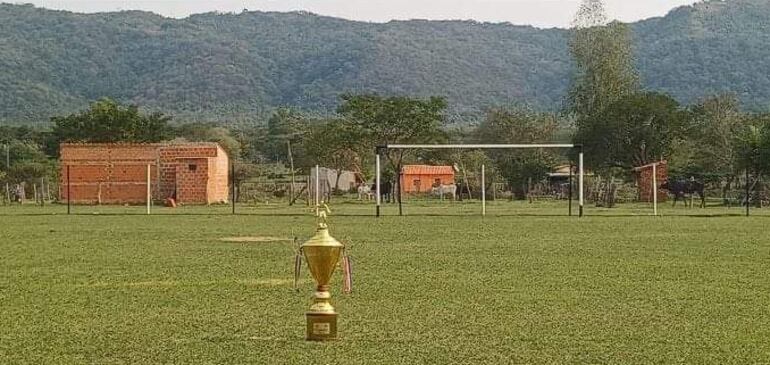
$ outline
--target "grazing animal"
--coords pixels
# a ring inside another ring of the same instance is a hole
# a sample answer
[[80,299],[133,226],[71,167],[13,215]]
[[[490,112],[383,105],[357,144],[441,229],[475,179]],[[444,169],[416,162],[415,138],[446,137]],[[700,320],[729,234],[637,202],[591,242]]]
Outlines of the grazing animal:
[[443,200],[446,195],[449,195],[454,202],[457,195],[457,185],[453,184],[440,184],[442,185],[432,187],[431,191],[433,195],[439,196]]
[[361,184],[357,187],[358,199],[359,201],[364,200],[372,200],[374,195],[372,191],[371,187],[365,184]]
[[676,202],[681,198],[684,202],[686,208],[687,206],[688,197],[692,198],[695,193],[700,197],[700,207],[705,209],[705,184],[692,178],[688,181],[680,180],[669,181],[669,180],[664,181],[660,188],[668,191],[674,197],[673,206],[676,206]]
[[[387,202],[390,201],[391,193],[393,188],[393,184],[388,180],[380,180],[380,197],[383,202]],[[376,192],[376,183],[372,184],[370,189],[372,192]]]

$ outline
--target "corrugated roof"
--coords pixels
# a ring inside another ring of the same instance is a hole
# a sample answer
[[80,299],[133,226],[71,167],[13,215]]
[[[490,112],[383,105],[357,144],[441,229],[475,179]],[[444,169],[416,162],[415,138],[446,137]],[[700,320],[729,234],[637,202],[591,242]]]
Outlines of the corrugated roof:
[[402,171],[404,175],[454,175],[454,170],[452,166],[442,166],[420,165],[406,165],[402,167]]

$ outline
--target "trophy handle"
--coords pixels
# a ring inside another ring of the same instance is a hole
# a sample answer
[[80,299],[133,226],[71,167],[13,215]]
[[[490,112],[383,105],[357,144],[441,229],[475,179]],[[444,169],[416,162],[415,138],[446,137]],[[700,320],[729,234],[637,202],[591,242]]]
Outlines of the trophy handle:
[[298,284],[301,269],[302,263],[302,248],[300,247],[297,251],[296,256],[295,254],[294,273],[294,287],[295,291],[299,291]]
[[343,249],[342,265],[343,273],[343,292],[346,294],[350,294],[352,291],[352,266],[351,262],[350,257],[347,253],[347,251]]

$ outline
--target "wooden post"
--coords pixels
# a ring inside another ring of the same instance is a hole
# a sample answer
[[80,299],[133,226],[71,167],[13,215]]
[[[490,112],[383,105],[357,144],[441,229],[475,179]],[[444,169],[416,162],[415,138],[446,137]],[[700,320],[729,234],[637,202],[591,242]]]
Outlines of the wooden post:
[[657,193],[658,195],[657,176],[657,163],[653,163],[652,166],[652,177],[653,199],[653,206],[654,216],[657,216],[657,202],[658,198]]
[[290,193],[290,201],[289,206],[293,205],[294,201],[295,189],[295,167],[294,167],[292,151],[291,147],[291,143],[288,139],[287,141],[288,153],[289,163],[290,161],[291,177],[291,183],[289,191]]
[[151,165],[147,163],[146,180],[146,209],[147,215],[151,215]]
[[381,168],[380,155],[379,150],[378,150],[375,157],[375,165],[376,175],[375,179],[376,201],[376,217],[380,217],[381,213],[381,192],[380,188],[381,182],[381,177],[380,166]]
[[33,194],[34,204],[37,205],[38,205],[38,193],[37,184],[33,184]]
[[315,200],[316,212],[316,216],[318,216],[320,212],[320,166],[316,164],[315,169]]
[[398,171],[398,179],[396,183],[396,193],[395,191],[398,200],[399,216],[403,216],[402,196],[403,186],[402,187],[403,179],[403,173],[402,169],[401,160],[400,159],[398,167],[397,165]]
[[584,155],[581,147],[581,151],[579,154],[579,180],[578,184],[579,190],[578,194],[579,196],[579,216],[582,218],[584,209]]
[[573,165],[572,164],[572,160],[570,160],[569,169],[569,185],[567,188],[568,193],[569,197],[569,205],[568,203],[569,211],[569,215],[571,218],[572,214],[572,180],[573,170],[575,166]]
[[102,185],[101,181],[99,181],[97,187],[97,205],[101,205],[102,203]]
[[486,196],[485,175],[485,165],[482,164],[481,171],[481,184],[482,206],[482,216],[486,216]]
[[750,192],[751,188],[749,186],[749,169],[747,166],[746,171],[746,214],[747,218],[750,214],[749,209],[749,202],[751,198],[750,196]]
[[69,215],[71,212],[71,204],[70,175],[70,167],[71,166],[67,165],[66,173],[67,183],[66,187],[67,193],[67,214]]

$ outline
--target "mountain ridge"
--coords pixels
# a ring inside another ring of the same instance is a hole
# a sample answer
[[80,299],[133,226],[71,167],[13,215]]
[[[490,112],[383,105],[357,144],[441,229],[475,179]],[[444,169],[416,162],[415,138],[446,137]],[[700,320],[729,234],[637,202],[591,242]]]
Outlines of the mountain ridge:
[[[8,72],[0,73],[0,122],[46,121],[49,116],[79,110],[93,100],[104,96],[177,115],[180,119],[231,122],[262,120],[276,106],[291,106],[317,113],[332,113],[341,93],[372,92],[421,96],[446,95],[456,118],[470,118],[495,105],[528,104],[538,109],[557,110],[561,107],[571,79],[572,62],[568,52],[569,30],[473,21],[440,21],[412,20],[383,23],[361,22],[297,12],[203,13],[179,19],[142,11],[84,14],[3,3],[0,7],[0,67]],[[770,2],[755,0],[734,0],[730,2],[708,1],[674,9],[667,15],[631,24],[642,83],[648,89],[669,92],[684,104],[712,94],[733,92],[752,110],[770,107],[770,78],[765,71],[770,54],[764,45],[770,44]]]

